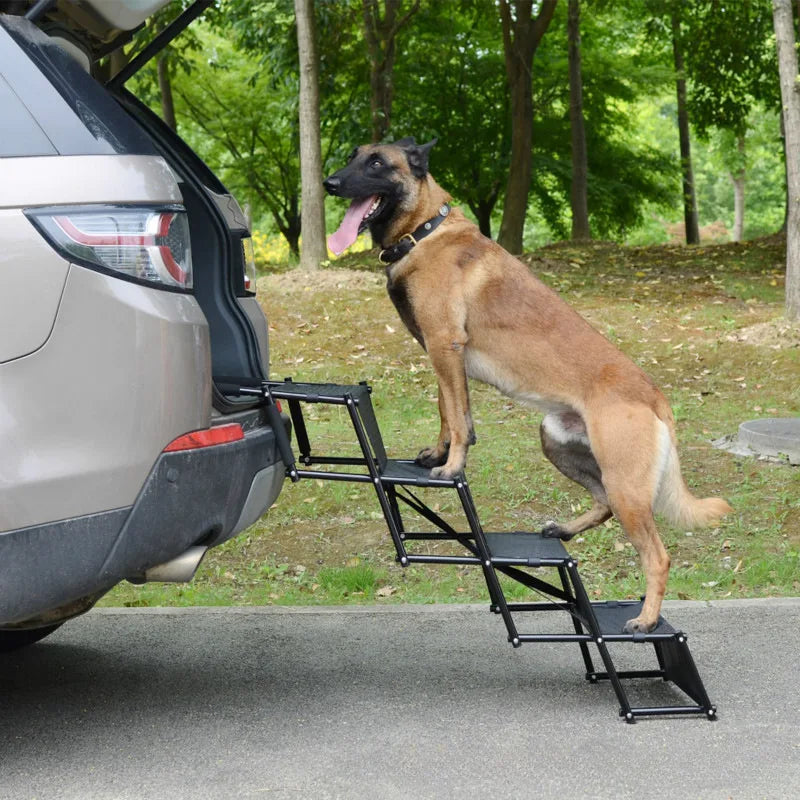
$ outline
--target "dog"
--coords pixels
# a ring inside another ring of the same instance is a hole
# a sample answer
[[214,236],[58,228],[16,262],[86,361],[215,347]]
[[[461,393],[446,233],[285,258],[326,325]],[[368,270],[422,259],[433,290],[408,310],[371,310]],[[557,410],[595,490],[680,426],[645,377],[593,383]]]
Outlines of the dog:
[[531,273],[530,269],[480,232],[457,208],[450,208],[451,198],[428,172],[429,154],[436,140],[418,146],[412,137],[390,144],[368,144],[355,148],[347,164],[323,181],[328,194],[353,200],[341,226],[327,241],[337,255],[349,246],[361,231],[369,229],[385,266],[388,293],[405,325],[427,352],[438,380],[441,427],[437,444],[422,450],[416,460],[436,477],[453,478],[465,468],[468,448],[475,440],[468,393],[468,377],[487,383],[509,397],[545,412],[539,432],[544,453],[559,471],[591,492],[591,509],[565,524],[547,523],[540,534],[566,540],[614,516],[637,551],[646,580],[646,596],[639,615],[625,624],[625,633],[647,633],[657,626],[671,562],[656,528],[654,512],[659,512],[676,525],[687,527],[710,525],[732,509],[723,498],[697,498],[688,490],[680,472],[672,410],[652,379]]

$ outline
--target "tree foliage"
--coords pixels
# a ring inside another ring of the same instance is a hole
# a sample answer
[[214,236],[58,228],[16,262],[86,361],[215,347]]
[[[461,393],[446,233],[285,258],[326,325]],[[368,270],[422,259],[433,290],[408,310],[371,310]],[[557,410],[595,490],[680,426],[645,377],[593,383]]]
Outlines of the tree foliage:
[[228,40],[210,32],[204,34],[204,54],[194,54],[192,71],[175,79],[176,108],[182,121],[182,133],[220,172],[227,185],[249,203],[270,214],[276,227],[286,238],[293,253],[297,254],[300,231],[300,202],[299,137],[297,110],[298,80],[295,74],[276,75],[267,64],[255,65]]
[[712,127],[729,129],[739,136],[745,133],[750,112],[755,102],[762,101],[778,108],[780,100],[777,64],[772,34],[771,6],[762,0],[740,0],[724,4],[716,0],[694,0],[683,6],[681,35],[691,89],[688,106],[693,125],[699,136],[706,136]]
[[[395,72],[396,96],[392,139],[412,134],[420,141],[439,140],[432,156],[432,171],[445,188],[470,207],[484,233],[490,236],[492,215],[503,190],[509,162],[510,120],[509,100],[504,78],[502,53],[498,50],[499,21],[492,11],[492,3],[481,0],[450,5],[430,4],[420,10],[415,28],[409,32],[405,47],[405,57]],[[414,65],[427,64],[424,72]]]
[[[495,0],[451,0],[447,3],[418,3],[414,0],[315,0],[314,7],[318,34],[320,119],[323,175],[340,165],[354,145],[370,140],[377,119],[385,141],[413,135],[420,141],[439,139],[430,164],[435,177],[471,212],[486,235],[494,234],[508,200],[509,176],[517,178],[512,155],[512,107],[500,7]],[[260,219],[266,214],[296,250],[300,229],[300,201],[298,117],[298,55],[293,0],[219,0],[209,19],[169,48],[169,69],[180,131]],[[680,201],[670,11],[677,0],[580,0],[581,67],[590,226],[595,237],[624,238],[656,210],[675,220]],[[749,232],[764,231],[773,221],[780,139],[775,115],[765,110],[779,105],[769,4],[759,0],[689,0],[680,3],[680,39],[684,45],[688,106],[694,132],[704,138],[693,146],[701,161],[696,180],[701,220],[730,217],[731,179],[739,163],[747,165]],[[556,3],[547,34],[539,37],[535,69],[528,76],[532,124],[527,139],[532,169],[523,189],[523,202],[528,205],[526,244],[534,243],[530,237],[559,238],[569,236],[572,182],[567,11],[567,3]],[[546,4],[503,2],[512,33],[527,8],[533,23]],[[161,101],[154,64],[137,82],[138,92],[156,109]],[[185,4],[177,0],[138,36],[137,48]],[[365,32],[366,9],[385,49],[371,47]],[[390,90],[380,95],[375,88],[376,65],[383,70],[379,83]],[[744,130],[748,147],[743,155],[736,135]],[[380,59],[394,35],[391,58]],[[658,120],[655,129],[641,120]]]

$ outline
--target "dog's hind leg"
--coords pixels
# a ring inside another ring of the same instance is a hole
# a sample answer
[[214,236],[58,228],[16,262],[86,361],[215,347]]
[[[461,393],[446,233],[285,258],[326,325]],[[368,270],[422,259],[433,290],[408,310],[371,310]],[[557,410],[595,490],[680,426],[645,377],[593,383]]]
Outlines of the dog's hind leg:
[[544,454],[562,474],[586,488],[592,496],[593,502],[590,510],[570,522],[563,524],[548,522],[541,531],[542,536],[567,540],[579,533],[602,523],[612,515],[601,477],[601,470],[591,450],[583,421],[575,411],[547,414],[540,427],[540,435]]
[[659,536],[651,509],[641,502],[631,502],[624,490],[618,492],[609,488],[609,494],[614,513],[628,538],[639,554],[646,581],[646,596],[639,616],[627,621],[624,627],[625,633],[650,632],[657,624],[666,587],[670,564],[670,559]]
[[658,419],[648,406],[621,405],[604,409],[587,425],[593,452],[602,471],[602,480],[610,508],[639,555],[646,581],[646,597],[638,617],[628,620],[624,627],[627,633],[648,632],[657,625],[670,567],[670,559],[657,530],[653,514],[653,503],[660,472],[659,427]]

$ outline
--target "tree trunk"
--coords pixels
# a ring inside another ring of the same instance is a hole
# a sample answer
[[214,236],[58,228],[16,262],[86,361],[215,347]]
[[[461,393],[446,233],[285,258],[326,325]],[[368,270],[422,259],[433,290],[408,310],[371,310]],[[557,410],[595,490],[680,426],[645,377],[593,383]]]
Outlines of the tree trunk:
[[493,205],[489,206],[486,202],[482,201],[468,203],[471,210],[476,218],[480,232],[488,238],[491,238],[491,216]]
[[164,121],[173,131],[177,131],[177,123],[175,113],[173,95],[169,70],[168,53],[162,53],[157,60],[157,65],[158,81],[161,99],[162,117]]
[[791,0],[773,0],[773,17],[777,49],[784,123],[788,200],[788,218],[786,232],[786,317],[794,322],[800,320],[800,99],[798,83],[798,64],[796,51],[793,13]]
[[788,183],[788,161],[786,147],[785,126],[783,113],[779,115],[780,129],[780,134],[784,164],[783,179],[784,177],[784,218],[779,232],[785,233],[788,221],[789,196]]
[[680,45],[680,22],[676,4],[673,8],[671,17],[674,64],[677,77],[676,81],[681,164],[684,213],[686,240],[686,244],[699,244],[700,238],[691,157],[689,123],[687,105],[687,97],[683,58]]
[[301,173],[301,226],[303,237],[299,266],[303,269],[318,269],[321,261],[327,259],[327,248],[325,238],[324,202],[320,131],[319,88],[319,57],[317,47],[313,0],[295,0],[295,8],[300,69],[299,104],[300,159]]
[[367,44],[370,72],[372,135],[372,142],[380,142],[386,135],[390,129],[393,94],[393,71],[396,55],[396,37],[401,28],[405,26],[419,8],[420,0],[414,0],[409,11],[398,20],[398,13],[402,0],[384,0],[384,14],[381,18],[379,0],[363,0],[364,33]]
[[579,0],[569,0],[568,9],[568,47],[572,171],[571,182],[572,240],[582,240],[591,239],[588,211],[588,160],[583,109],[580,40],[580,15]]
[[269,205],[269,209],[277,228],[286,240],[292,256],[299,259],[300,253],[301,216],[298,212],[299,197],[295,192],[286,197],[285,205]]
[[508,0],[499,0],[503,33],[505,60],[511,100],[512,130],[511,158],[502,219],[497,242],[511,253],[517,254],[522,251],[524,225],[532,174],[532,139],[533,117],[532,88],[532,68],[535,52],[552,19],[557,0],[543,0],[537,17],[532,19],[532,0],[518,0],[515,4],[516,16],[512,19]]
[[734,217],[733,242],[739,242],[743,240],[744,220],[745,186],[745,181],[743,173],[731,176],[734,187]]
[[744,166],[745,144],[745,139],[743,135],[737,136],[737,149],[742,166],[735,172],[731,173],[731,178],[734,188],[734,220],[733,241],[738,242],[742,241],[744,228],[745,190],[745,185],[746,171]]

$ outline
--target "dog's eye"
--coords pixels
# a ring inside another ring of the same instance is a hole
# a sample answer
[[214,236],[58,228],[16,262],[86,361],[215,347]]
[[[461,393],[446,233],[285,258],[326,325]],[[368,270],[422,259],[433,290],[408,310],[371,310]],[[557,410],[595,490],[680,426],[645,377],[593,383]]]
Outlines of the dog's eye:
[[378,158],[373,158],[370,162],[370,167],[373,169],[378,169],[382,167],[383,165],[383,161]]

